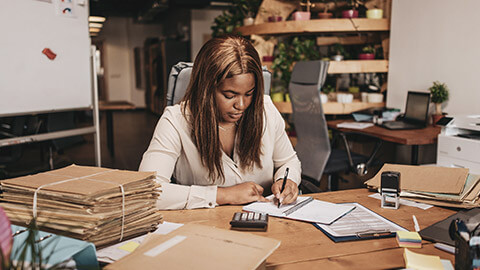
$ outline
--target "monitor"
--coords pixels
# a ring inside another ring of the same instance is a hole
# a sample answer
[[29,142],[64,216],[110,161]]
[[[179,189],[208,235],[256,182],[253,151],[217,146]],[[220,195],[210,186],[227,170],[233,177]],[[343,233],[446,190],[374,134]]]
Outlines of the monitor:
[[407,121],[426,125],[428,122],[428,113],[430,102],[430,93],[425,92],[421,92],[409,91],[408,94],[407,99],[404,119]]

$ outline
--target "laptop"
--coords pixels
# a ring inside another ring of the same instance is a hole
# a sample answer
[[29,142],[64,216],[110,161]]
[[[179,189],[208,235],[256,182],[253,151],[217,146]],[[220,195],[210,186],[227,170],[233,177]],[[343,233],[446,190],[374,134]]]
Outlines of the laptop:
[[393,130],[412,129],[418,129],[425,128],[428,123],[428,113],[430,102],[430,93],[422,92],[408,91],[406,106],[404,117],[400,120],[392,121],[387,121],[381,124],[382,127]]

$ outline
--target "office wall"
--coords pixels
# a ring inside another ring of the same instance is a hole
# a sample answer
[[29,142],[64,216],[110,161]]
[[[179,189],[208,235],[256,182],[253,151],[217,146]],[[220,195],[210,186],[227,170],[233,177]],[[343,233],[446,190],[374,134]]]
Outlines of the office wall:
[[404,109],[407,90],[427,90],[432,84],[436,80],[446,83],[450,89],[450,101],[444,105],[444,111],[450,114],[480,114],[480,67],[480,50],[478,46],[480,42],[478,15],[480,8],[480,1],[474,0],[453,1],[449,0],[393,0],[391,24],[387,106]]
[[163,36],[163,27],[159,24],[143,24],[135,23],[132,18],[116,17],[109,17],[106,22],[102,31],[97,39],[104,40],[104,58],[106,68],[105,75],[108,97],[109,101],[124,100],[134,103],[138,107],[145,107],[145,89],[136,88],[135,79],[134,52],[135,47],[143,48],[143,44],[146,38]]
[[191,10],[191,54],[192,60],[195,59],[198,52],[203,45],[211,36],[212,31],[210,27],[213,25],[214,18],[222,14],[223,10]]

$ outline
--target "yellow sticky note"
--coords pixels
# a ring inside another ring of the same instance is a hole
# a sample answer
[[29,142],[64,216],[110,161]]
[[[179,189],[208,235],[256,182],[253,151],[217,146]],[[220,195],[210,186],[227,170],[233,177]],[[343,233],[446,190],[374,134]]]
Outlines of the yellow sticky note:
[[132,241],[130,241],[128,242],[118,248],[129,252],[133,252],[140,244],[136,242]]
[[402,231],[397,231],[396,233],[398,238],[402,240],[413,240],[420,241],[422,240],[421,237],[418,232]]
[[437,269],[439,270],[443,270],[444,268],[442,264],[439,256],[427,255],[417,253],[410,251],[406,248],[405,248],[404,252],[404,256],[406,267],[407,268],[415,269],[420,270],[426,270],[428,269],[433,270]]

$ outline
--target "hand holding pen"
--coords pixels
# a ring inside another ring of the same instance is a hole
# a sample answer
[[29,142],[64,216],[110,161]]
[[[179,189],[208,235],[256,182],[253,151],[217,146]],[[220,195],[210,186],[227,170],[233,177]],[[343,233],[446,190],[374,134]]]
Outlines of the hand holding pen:
[[297,198],[298,194],[298,187],[296,182],[290,179],[288,179],[288,174],[285,170],[285,174],[282,180],[284,181],[276,181],[272,186],[271,190],[274,195],[276,200],[281,204],[290,204],[295,202]]
[[[289,168],[286,168],[286,169],[282,185],[280,193],[281,195],[284,192],[286,183],[287,181],[288,174],[289,172]],[[278,205],[277,207],[279,208],[281,204],[281,202],[282,202],[280,198],[278,198]]]

